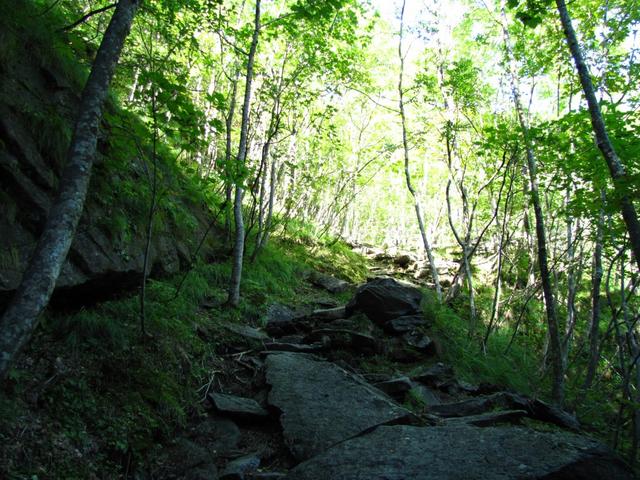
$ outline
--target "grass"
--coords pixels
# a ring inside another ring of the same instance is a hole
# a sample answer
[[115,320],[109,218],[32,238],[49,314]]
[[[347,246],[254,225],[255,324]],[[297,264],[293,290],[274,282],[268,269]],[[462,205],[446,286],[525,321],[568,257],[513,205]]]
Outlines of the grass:
[[493,332],[489,340],[486,352],[482,351],[480,340],[476,337],[470,337],[468,333],[469,329],[468,320],[448,306],[439,304],[433,292],[427,290],[423,304],[423,309],[427,318],[433,325],[433,330],[441,345],[443,360],[453,366],[457,374],[461,379],[474,383],[490,383],[525,394],[537,396],[546,393],[545,384],[540,378],[539,359],[534,348],[522,344],[520,340],[514,343],[508,353],[504,353],[511,338],[512,331],[505,327]]
[[[236,309],[222,307],[230,274],[230,262],[199,264],[187,275],[179,295],[174,296],[182,274],[166,279],[149,281],[147,297],[147,328],[153,337],[145,340],[140,336],[137,296],[109,301],[75,312],[49,312],[18,366],[11,373],[8,391],[0,394],[0,443],[13,446],[2,451],[0,462],[9,466],[10,478],[54,478],[79,479],[99,475],[116,477],[129,457],[139,460],[154,458],[188,421],[202,413],[199,390],[209,379],[220,352],[231,336],[222,325],[227,322],[256,323],[270,302],[304,302],[304,291],[299,288],[306,270],[317,268],[336,274],[331,265],[330,249],[324,248],[324,261],[312,256],[312,248],[274,238],[254,263],[245,264],[241,305]],[[207,298],[221,305],[204,311],[198,307]],[[52,374],[52,365],[60,365],[64,373]],[[52,451],[50,445],[62,445]]]

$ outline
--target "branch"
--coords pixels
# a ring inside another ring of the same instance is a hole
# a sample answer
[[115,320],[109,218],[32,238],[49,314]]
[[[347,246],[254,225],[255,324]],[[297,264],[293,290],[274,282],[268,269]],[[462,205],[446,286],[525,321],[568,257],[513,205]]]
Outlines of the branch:
[[95,10],[89,12],[73,23],[67,26],[61,28],[60,31],[69,31],[81,24],[84,23],[92,17],[96,15],[104,12],[116,7],[117,3],[113,3]]

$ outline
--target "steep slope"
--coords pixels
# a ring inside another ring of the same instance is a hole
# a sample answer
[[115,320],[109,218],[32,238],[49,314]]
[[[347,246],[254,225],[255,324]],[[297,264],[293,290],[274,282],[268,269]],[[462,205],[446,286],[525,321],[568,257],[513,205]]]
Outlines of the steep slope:
[[[18,283],[56,193],[58,179],[63,165],[78,102],[80,87],[86,74],[82,59],[74,58],[74,52],[42,27],[27,31],[23,23],[10,16],[1,19],[0,80],[0,202],[2,206],[0,220],[0,302],[5,300]],[[117,99],[112,98],[100,131],[99,152],[82,221],[58,283],[58,300],[72,301],[80,297],[85,301],[98,292],[105,294],[128,287],[137,281],[142,270],[145,241],[145,222],[150,203],[150,182],[147,171],[148,149],[144,140],[133,136],[145,131],[139,120],[118,108]],[[179,193],[168,193],[160,198],[151,249],[152,275],[175,273],[191,262],[195,249],[208,226],[211,213],[198,198],[197,186],[170,159],[170,149],[161,150],[159,170],[162,184],[167,192],[194,192],[192,197]],[[202,252],[211,254],[211,244],[209,240]]]

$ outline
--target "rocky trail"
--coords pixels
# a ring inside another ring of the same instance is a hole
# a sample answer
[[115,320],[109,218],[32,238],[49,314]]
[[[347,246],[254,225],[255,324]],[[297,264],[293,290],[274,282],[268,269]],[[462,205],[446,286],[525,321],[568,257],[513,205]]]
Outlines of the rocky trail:
[[[340,305],[332,295],[354,291],[355,287],[324,274],[311,274],[307,287],[317,289],[315,308],[274,304],[269,307],[261,327],[235,324],[225,325],[232,341],[202,393],[209,414],[199,419],[169,448],[151,478],[204,480],[221,479],[350,480],[405,479],[632,479],[634,475],[619,457],[602,444],[580,433],[580,423],[571,415],[544,402],[490,385],[474,385],[458,380],[452,368],[438,361],[438,350],[421,309],[422,294],[414,285],[388,277],[376,277],[356,289],[347,305]],[[387,259],[387,267],[398,266],[398,259]],[[391,272],[385,267],[378,266],[375,274]],[[415,270],[407,275],[419,277]]]

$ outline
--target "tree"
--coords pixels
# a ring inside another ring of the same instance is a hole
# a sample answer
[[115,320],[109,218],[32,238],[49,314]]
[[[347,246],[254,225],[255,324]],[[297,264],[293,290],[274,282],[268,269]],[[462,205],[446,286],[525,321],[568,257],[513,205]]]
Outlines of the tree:
[[234,202],[235,239],[232,262],[232,272],[228,295],[228,303],[232,306],[238,306],[240,299],[240,286],[242,274],[245,240],[245,231],[242,207],[244,192],[242,171],[246,161],[251,100],[251,90],[253,78],[254,61],[258,44],[260,29],[260,0],[256,0],[254,26],[250,48],[248,53],[245,80],[245,89],[242,113],[240,136],[237,159],[237,169],[236,188]]
[[402,140],[404,159],[404,170],[407,188],[413,199],[415,211],[420,231],[423,244],[429,263],[432,278],[435,285],[436,292],[439,300],[442,301],[442,293],[434,257],[432,249],[426,233],[421,207],[414,188],[411,181],[411,177],[409,165],[409,147],[407,135],[407,121],[405,112],[404,91],[403,81],[404,77],[404,68],[405,54],[403,50],[404,16],[406,0],[403,0],[400,16],[400,25],[398,49],[398,54],[400,62],[400,68],[398,80],[399,106],[402,130]]
[[527,167],[529,178],[529,189],[535,215],[537,244],[537,255],[538,265],[546,309],[551,361],[553,371],[552,390],[552,399],[557,405],[562,405],[564,401],[564,372],[562,347],[556,310],[556,301],[554,297],[548,263],[548,256],[547,239],[544,215],[538,187],[537,170],[537,163],[531,139],[529,125],[522,104],[515,65],[515,61],[508,29],[504,1],[501,8],[503,35],[514,105],[526,151]]
[[556,4],[567,43],[575,64],[585,97],[587,101],[593,130],[595,135],[597,145],[606,161],[617,195],[623,218],[627,228],[637,267],[640,271],[640,224],[628,183],[628,175],[610,139],[591,78],[588,66],[581,51],[568,9],[564,0],[556,0]]
[[140,2],[139,0],[119,0],[113,15],[101,42],[88,79],[84,88],[64,171],[61,176],[58,196],[48,216],[43,232],[33,253],[19,287],[0,320],[0,378],[4,378],[17,354],[30,338],[37,325],[40,313],[47,305],[73,240],[83,209],[96,152],[97,138],[103,108],[114,72]]

